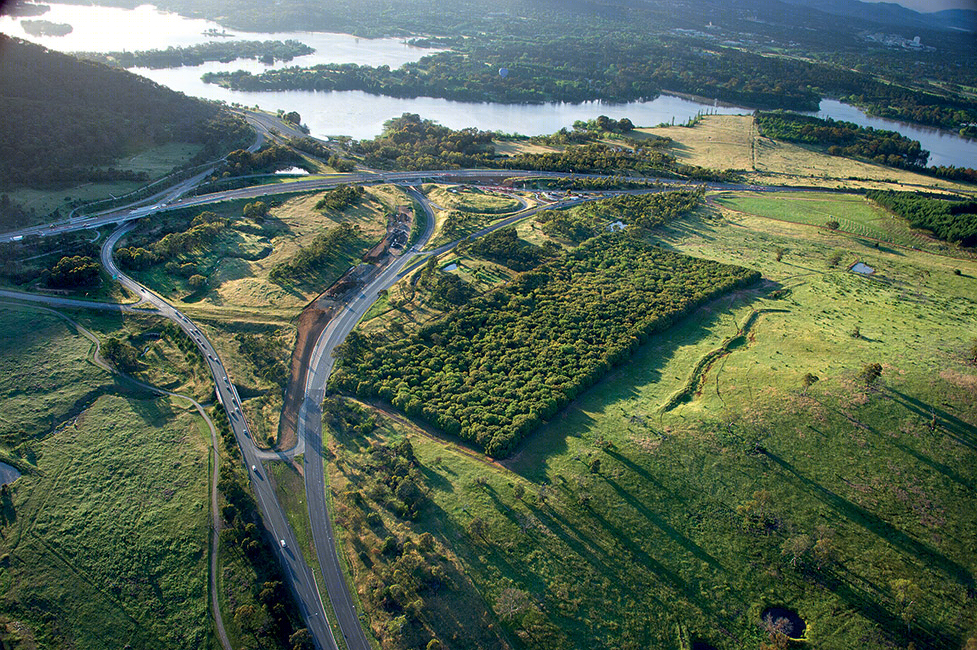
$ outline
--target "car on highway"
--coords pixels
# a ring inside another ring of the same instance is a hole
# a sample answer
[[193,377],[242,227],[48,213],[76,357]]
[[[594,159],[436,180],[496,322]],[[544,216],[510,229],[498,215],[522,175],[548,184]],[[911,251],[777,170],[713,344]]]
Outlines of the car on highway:
[[286,545],[286,541],[283,539],[281,539],[280,542],[282,548],[287,548]]

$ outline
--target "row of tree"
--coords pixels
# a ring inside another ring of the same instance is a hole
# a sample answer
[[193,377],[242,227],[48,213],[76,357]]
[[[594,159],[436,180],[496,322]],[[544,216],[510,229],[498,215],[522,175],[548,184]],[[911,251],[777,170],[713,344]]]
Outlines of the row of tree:
[[867,193],[867,197],[882,207],[908,220],[912,227],[927,229],[940,239],[969,247],[977,246],[977,201],[952,201],[925,197],[913,192],[878,191],[874,190]]

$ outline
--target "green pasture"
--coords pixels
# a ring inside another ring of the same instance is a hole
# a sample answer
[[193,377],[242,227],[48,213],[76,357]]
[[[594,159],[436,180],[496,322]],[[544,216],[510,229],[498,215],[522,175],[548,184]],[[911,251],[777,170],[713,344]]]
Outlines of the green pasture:
[[824,228],[829,221],[837,221],[840,231],[859,237],[900,246],[959,256],[964,254],[957,247],[934,239],[925,232],[911,229],[904,219],[890,214],[864,197],[853,194],[807,192],[759,194],[755,193],[732,193],[726,192],[716,196],[716,202],[727,208],[752,215]]
[[[499,647],[477,637],[502,629],[507,644],[519,648],[679,648],[691,640],[730,650],[774,642],[760,624],[760,613],[769,606],[791,607],[807,622],[806,648],[829,650],[868,647],[960,648],[977,635],[977,606],[974,602],[977,464],[977,368],[966,362],[966,351],[977,334],[977,263],[883,245],[797,223],[704,210],[654,233],[660,245],[700,257],[757,268],[766,278],[764,286],[719,298],[648,342],[628,363],[577,399],[502,464],[490,462],[460,445],[412,427],[376,436],[388,443],[408,434],[419,459],[430,504],[416,521],[387,524],[400,538],[431,532],[473,584],[480,601],[460,587],[437,594],[487,616],[473,625],[467,647]],[[804,208],[810,223],[826,214],[872,226],[871,209],[844,198]],[[336,472],[349,475],[369,441],[336,435]],[[339,489],[340,513],[364,518],[372,507]],[[416,617],[450,640],[453,628],[422,611]],[[860,260],[878,269],[872,278],[846,272],[847,264]],[[689,400],[662,410],[699,370]],[[870,386],[861,378],[865,366],[880,363],[882,375]],[[384,621],[389,614],[373,612],[371,620]],[[807,388],[805,374],[818,378]]]
[[77,418],[45,438],[40,447],[37,470],[16,482],[12,499],[5,500],[2,548],[7,559],[0,571],[3,588],[3,617],[8,626],[28,630],[29,640],[18,647],[65,648],[160,648],[213,647],[208,596],[208,441],[202,421],[180,404],[163,399],[102,395],[78,414]]

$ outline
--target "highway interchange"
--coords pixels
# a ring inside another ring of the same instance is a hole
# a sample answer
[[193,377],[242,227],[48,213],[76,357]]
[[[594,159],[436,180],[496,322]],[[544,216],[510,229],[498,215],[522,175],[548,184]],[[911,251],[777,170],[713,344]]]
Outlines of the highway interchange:
[[[447,170],[423,172],[362,172],[223,191],[191,197],[180,196],[209,175],[209,170],[139,203],[123,208],[90,215],[73,216],[63,222],[0,234],[0,242],[19,241],[30,235],[45,236],[118,225],[101,247],[101,264],[119,283],[153,309],[0,291],[0,297],[39,302],[63,308],[83,307],[156,313],[176,323],[197,345],[214,379],[217,399],[226,411],[267,530],[279,557],[302,616],[319,650],[367,650],[371,647],[341,567],[326,500],[326,484],[322,459],[321,407],[334,361],[333,352],[366,313],[380,292],[392,286],[408,269],[430,255],[441,255],[459,243],[453,242],[426,253],[420,252],[434,232],[434,212],[424,196],[409,186],[427,179],[460,182],[517,177],[602,177],[598,175],[579,175],[513,170]],[[375,271],[373,278],[331,321],[315,344],[298,421],[298,444],[288,451],[275,452],[256,448],[241,409],[240,398],[220,355],[196,324],[167,301],[122,272],[113,261],[113,250],[119,240],[134,227],[136,220],[175,209],[213,204],[229,200],[327,189],[343,183],[394,183],[402,185],[427,213],[426,229],[414,246]],[[344,642],[339,646],[327,619],[316,580],[262,465],[262,461],[289,460],[303,453],[307,505],[316,554],[327,594]],[[477,237],[525,218],[542,209],[562,208],[601,196],[596,194],[586,197],[577,196],[520,212],[472,235]],[[273,119],[249,113],[249,120],[262,133],[291,128]],[[717,189],[777,190],[782,188],[717,185]],[[661,189],[686,186],[686,182],[646,179],[661,182]],[[264,137],[260,135],[252,149],[259,147]]]

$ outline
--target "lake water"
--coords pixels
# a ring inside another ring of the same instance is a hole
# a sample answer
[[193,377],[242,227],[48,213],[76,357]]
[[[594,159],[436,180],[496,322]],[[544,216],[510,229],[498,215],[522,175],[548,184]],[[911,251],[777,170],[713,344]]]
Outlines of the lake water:
[[14,467],[8,464],[0,462],[0,484],[8,484],[12,483],[21,476],[21,473]]
[[[750,114],[752,109],[711,104],[665,95],[652,100],[619,104],[596,102],[507,105],[503,104],[460,102],[425,97],[406,99],[372,95],[358,91],[328,91],[240,92],[202,83],[200,76],[206,72],[246,70],[256,73],[273,68],[316,65],[322,63],[356,63],[364,65],[397,67],[436,51],[408,46],[399,39],[362,39],[342,34],[308,32],[258,33],[227,31],[236,38],[251,40],[298,40],[315,48],[316,53],[269,66],[253,60],[240,60],[229,63],[212,62],[199,66],[162,70],[135,69],[131,71],[189,95],[273,111],[297,111],[314,136],[348,135],[361,140],[380,134],[384,122],[405,112],[415,113],[455,129],[470,127],[531,135],[547,134],[602,114],[617,119],[628,116],[636,125],[653,126],[663,122],[683,123],[700,112],[720,114]],[[59,51],[116,51],[187,46],[222,39],[204,35],[205,30],[224,30],[218,23],[161,12],[148,4],[132,10],[104,7],[53,4],[43,19],[71,24],[74,32],[64,37],[28,37],[15,18],[0,16],[0,32],[28,39]],[[834,100],[823,100],[817,115],[895,131],[919,141],[931,154],[929,164],[973,167],[977,158],[977,142],[952,133],[869,116],[858,109]]]
[[861,126],[894,131],[919,142],[923,149],[930,151],[928,165],[952,165],[962,167],[977,167],[977,141],[943,130],[870,116],[858,108],[835,100],[824,99],[820,104],[820,111],[813,114],[819,117],[851,122]]

